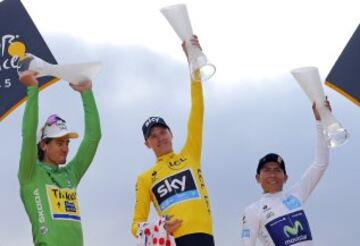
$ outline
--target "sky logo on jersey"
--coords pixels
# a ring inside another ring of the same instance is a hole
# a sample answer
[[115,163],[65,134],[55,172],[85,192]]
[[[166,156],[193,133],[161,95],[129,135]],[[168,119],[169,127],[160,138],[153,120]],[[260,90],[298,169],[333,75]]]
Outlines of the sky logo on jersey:
[[275,245],[280,246],[287,246],[299,243],[305,241],[311,241],[312,239],[310,228],[307,219],[303,210],[281,216],[267,223],[265,226]]
[[159,205],[161,211],[163,211],[169,207],[177,203],[189,200],[198,199],[201,197],[197,189],[196,183],[192,173],[190,169],[186,170],[182,171],[166,178],[157,183],[153,186],[152,191]]
[[295,196],[291,195],[286,198],[286,199],[282,201],[285,206],[290,210],[293,210],[301,207],[301,203],[300,202]]

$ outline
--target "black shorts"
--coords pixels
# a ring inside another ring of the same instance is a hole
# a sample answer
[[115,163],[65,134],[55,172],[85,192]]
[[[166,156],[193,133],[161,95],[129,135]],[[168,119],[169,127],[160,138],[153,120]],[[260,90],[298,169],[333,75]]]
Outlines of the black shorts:
[[193,233],[195,234],[191,234],[185,235],[175,239],[176,243],[177,246],[213,246],[215,245],[213,236],[208,234],[202,233]]

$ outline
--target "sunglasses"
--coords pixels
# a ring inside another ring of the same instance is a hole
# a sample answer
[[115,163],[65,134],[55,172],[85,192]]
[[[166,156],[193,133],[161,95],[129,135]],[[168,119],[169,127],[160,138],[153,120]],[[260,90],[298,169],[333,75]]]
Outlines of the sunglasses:
[[54,114],[52,115],[50,115],[47,120],[45,124],[48,126],[50,126],[54,124],[59,121],[63,121],[61,122],[65,123],[67,122],[58,116],[59,115]]

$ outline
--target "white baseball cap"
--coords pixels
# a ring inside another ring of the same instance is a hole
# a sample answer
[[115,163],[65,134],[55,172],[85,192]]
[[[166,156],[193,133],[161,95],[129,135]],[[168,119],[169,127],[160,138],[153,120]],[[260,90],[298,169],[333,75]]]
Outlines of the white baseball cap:
[[40,143],[41,140],[48,138],[58,138],[62,137],[67,136],[70,138],[78,138],[79,134],[75,132],[70,131],[67,129],[65,120],[64,120],[55,114],[54,114],[50,116],[49,116],[43,127],[40,130],[37,137],[37,143]]

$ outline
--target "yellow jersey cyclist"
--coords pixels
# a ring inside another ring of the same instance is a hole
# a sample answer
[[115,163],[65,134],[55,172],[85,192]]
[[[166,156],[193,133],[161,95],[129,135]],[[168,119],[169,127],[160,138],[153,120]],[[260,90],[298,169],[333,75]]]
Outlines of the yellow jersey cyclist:
[[[212,221],[209,198],[202,173],[201,168],[201,160],[203,117],[204,108],[202,88],[201,82],[193,80],[191,82],[191,110],[188,125],[188,130],[186,142],[179,154],[173,151],[172,142],[173,135],[167,123],[160,117],[151,117],[146,120],[142,127],[143,134],[145,139],[145,145],[152,150],[156,156],[156,163],[148,170],[138,176],[136,188],[136,202],[134,212],[132,227],[132,234],[136,236],[138,225],[148,219],[150,204],[153,204],[158,215],[171,217],[167,222],[165,227],[168,233],[174,236],[177,246],[214,246],[214,241],[212,227]],[[192,44],[200,47],[196,35],[192,40]],[[183,48],[186,55],[186,48],[183,42]]]

